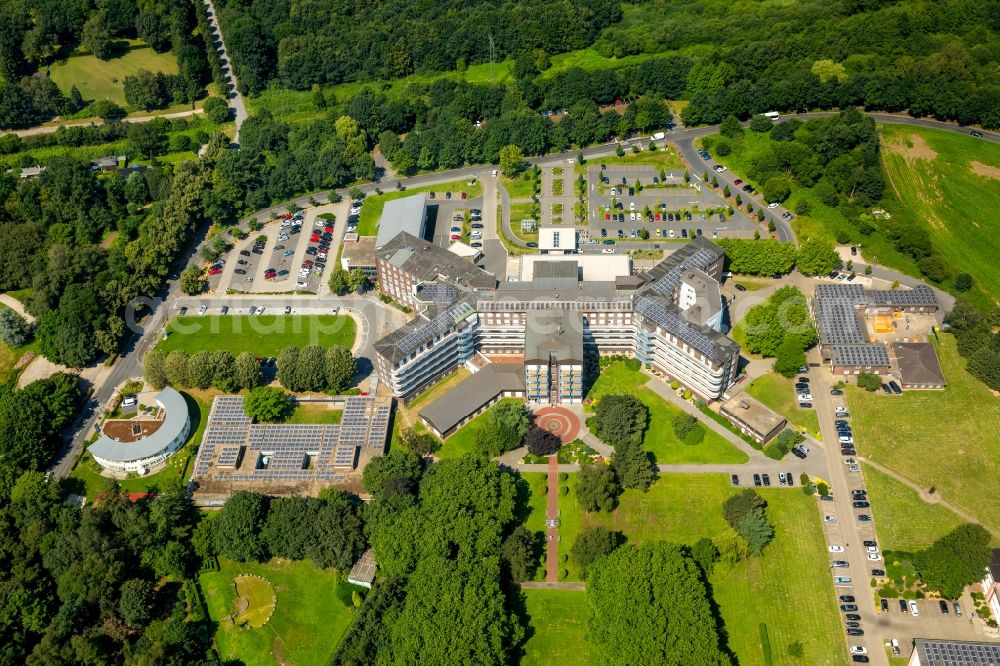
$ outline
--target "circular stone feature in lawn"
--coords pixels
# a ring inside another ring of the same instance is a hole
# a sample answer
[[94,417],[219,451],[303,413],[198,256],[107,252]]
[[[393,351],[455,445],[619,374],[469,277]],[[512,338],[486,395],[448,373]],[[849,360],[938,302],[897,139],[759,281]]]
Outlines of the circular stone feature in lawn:
[[565,408],[557,406],[549,406],[540,409],[534,413],[534,422],[536,426],[546,430],[557,436],[564,443],[573,441],[577,436],[580,430],[580,423],[578,417],[571,411]]
[[234,585],[236,598],[233,604],[234,613],[233,617],[235,625],[246,625],[254,629],[262,628],[269,620],[274,611],[276,604],[276,598],[274,590],[270,582],[266,579],[257,575],[244,574],[234,577]]

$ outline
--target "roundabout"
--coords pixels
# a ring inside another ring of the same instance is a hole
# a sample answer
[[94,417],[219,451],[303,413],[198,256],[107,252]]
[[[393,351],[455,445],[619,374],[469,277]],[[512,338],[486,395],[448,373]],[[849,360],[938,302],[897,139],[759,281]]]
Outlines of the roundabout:
[[558,437],[563,444],[570,442],[577,438],[580,430],[580,421],[576,414],[566,408],[557,406],[548,406],[540,409],[534,413],[534,424],[538,427],[548,431]]

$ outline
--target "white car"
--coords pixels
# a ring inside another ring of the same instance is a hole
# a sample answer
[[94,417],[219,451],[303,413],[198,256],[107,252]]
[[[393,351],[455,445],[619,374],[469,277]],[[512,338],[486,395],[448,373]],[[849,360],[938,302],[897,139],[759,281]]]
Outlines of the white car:
[[299,289],[304,289],[307,287],[307,283],[304,281],[298,281],[295,286]]
[[868,555],[868,560],[873,561],[879,561],[882,559],[879,553],[873,553],[869,552]]
[[602,251],[603,254],[614,254],[616,250],[614,249],[616,248],[604,248]]
[[915,601],[911,600],[909,603],[909,605],[912,616],[916,617],[919,616],[918,606]]
[[203,305],[199,308],[198,313],[200,315],[204,315],[207,310],[207,306]]
[[776,202],[772,202],[768,204],[768,208],[770,209],[774,209],[778,207],[779,205],[780,204]]
[[853,655],[867,655],[867,649],[863,646],[850,646],[850,653]]
[[832,545],[828,547],[828,551],[831,553],[840,553],[844,552],[844,547],[840,545]]
[[629,207],[630,211],[634,211],[635,209],[635,204],[634,202],[630,202]]
[[263,314],[265,310],[265,307],[260,307],[257,311],[256,313],[258,316]]
[[674,238],[675,236],[675,232],[672,228],[670,231],[669,229],[669,236],[670,238]]
[[848,472],[857,473],[861,472],[860,471],[860,466],[856,464],[853,464],[848,466]]
[[716,172],[721,173],[727,170],[726,166],[721,165],[717,165],[713,168]]
[[878,553],[878,548],[875,546],[866,546],[866,551],[869,553]]
[[835,523],[837,522],[837,518],[832,515],[828,514],[823,517],[824,522],[829,523]]
[[809,402],[813,400],[811,394],[798,394],[798,398],[800,402],[801,401]]
[[280,223],[280,227],[283,229],[288,228],[292,226],[292,224],[291,220],[284,220]]

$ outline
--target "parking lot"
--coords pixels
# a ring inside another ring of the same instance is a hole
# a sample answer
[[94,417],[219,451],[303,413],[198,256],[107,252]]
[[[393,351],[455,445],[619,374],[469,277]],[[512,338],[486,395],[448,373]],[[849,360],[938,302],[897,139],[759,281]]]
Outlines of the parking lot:
[[[482,197],[474,199],[466,199],[441,200],[428,204],[428,235],[432,238],[434,243],[446,248],[458,240],[468,243],[476,242],[481,244],[478,249],[482,249],[482,239],[473,240],[469,238],[469,231],[476,231],[483,232],[482,228],[472,229],[471,223],[483,224],[481,217]],[[473,210],[480,211],[479,219],[473,222],[471,212]],[[457,236],[462,238],[453,238]]]
[[596,239],[639,239],[644,228],[648,233],[650,240],[674,239],[682,240],[699,234],[712,238],[729,237],[751,237],[761,227],[738,210],[729,215],[729,205],[709,187],[693,187],[684,182],[684,171],[660,171],[651,166],[600,165],[595,163],[588,168],[588,229],[590,237]]
[[211,292],[282,293],[297,291],[319,293],[323,290],[337,252],[351,206],[351,202],[341,202],[290,213],[266,224],[263,229],[236,243],[209,271],[209,286]]

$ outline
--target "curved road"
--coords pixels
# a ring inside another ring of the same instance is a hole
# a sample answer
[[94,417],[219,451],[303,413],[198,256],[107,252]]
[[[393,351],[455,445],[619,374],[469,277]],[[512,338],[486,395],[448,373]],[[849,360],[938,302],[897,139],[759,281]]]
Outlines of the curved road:
[[[116,386],[127,378],[142,375],[141,358],[146,349],[153,345],[170,312],[176,307],[180,294],[177,279],[167,281],[160,295],[147,304],[150,312],[142,324],[134,326],[135,334],[123,344],[123,352],[108,373],[94,386],[91,401],[79,418],[71,436],[57,456],[51,470],[58,479],[68,476],[81,452],[84,441],[97,421],[96,407],[106,402],[111,396]],[[481,176],[493,169],[494,165],[475,165],[452,170],[425,174],[403,179],[392,178],[379,183],[368,183],[360,186],[361,192],[372,192],[377,188],[394,189],[399,182],[405,187],[441,184],[472,176]],[[581,153],[588,159],[614,154],[614,143],[548,155],[530,159],[531,164],[548,165],[574,158]],[[871,114],[879,122],[927,127],[960,133],[968,133],[969,129],[953,124],[892,114]],[[667,135],[682,153],[693,149],[694,139],[718,132],[718,125],[695,128],[679,128]],[[303,195],[256,212],[242,219],[241,224],[255,218],[262,222],[269,220],[273,214],[283,213],[292,205],[305,207],[322,192]],[[197,260],[196,251],[200,241],[195,240],[175,265],[175,274],[192,259]],[[236,90],[232,102],[236,109],[237,128],[247,116],[242,95]],[[775,219],[779,237],[794,241],[794,234],[771,209],[766,212]],[[367,301],[366,318],[370,321],[380,321],[375,311],[381,307],[380,303]],[[832,115],[836,112],[817,112],[785,116],[803,119]],[[1000,143],[1000,133],[983,131],[983,140]],[[205,0],[212,25],[218,29],[211,0]],[[509,199],[504,189],[497,187],[498,193],[509,213]],[[305,296],[289,296],[287,303],[300,305]],[[221,48],[227,67],[229,62],[223,44]],[[230,81],[236,86],[235,77],[229,72]],[[342,196],[347,196],[346,188],[337,192]],[[916,279],[903,276],[914,284]],[[648,137],[633,140],[647,141]],[[509,214],[503,217],[509,221]]]
[[234,73],[222,33],[218,23],[217,16],[212,0],[204,0],[209,22],[214,32],[213,37],[217,37],[218,41],[215,46],[221,58],[222,69],[226,82],[230,88],[227,94],[230,107],[234,113],[235,125],[234,144],[239,145],[239,134],[241,126],[248,116],[245,100],[238,87],[238,81]]

